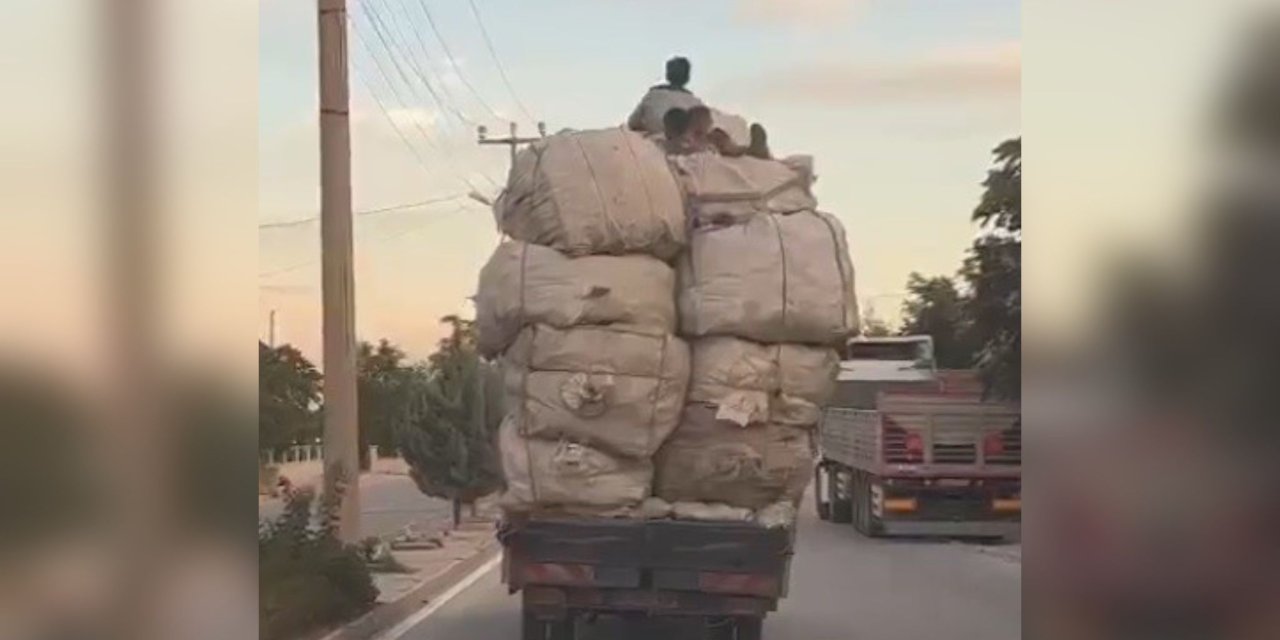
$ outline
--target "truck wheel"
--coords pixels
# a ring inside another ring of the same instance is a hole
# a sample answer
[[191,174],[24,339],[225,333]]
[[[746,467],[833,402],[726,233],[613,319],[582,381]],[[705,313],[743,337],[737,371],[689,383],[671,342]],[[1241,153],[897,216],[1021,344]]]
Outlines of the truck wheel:
[[829,472],[829,497],[831,522],[843,524],[851,522],[853,517],[853,502],[850,495],[851,489],[849,481],[844,473],[834,469]]
[[751,616],[740,616],[732,618],[712,618],[708,620],[708,632],[707,637],[711,640],[762,640],[762,618]]
[[522,640],[574,640],[575,633],[575,621],[572,615],[556,620],[543,620],[538,618],[530,612],[523,613]]
[[861,534],[870,538],[878,537],[881,533],[881,529],[872,512],[871,485],[868,475],[863,472],[856,472],[852,484],[852,501],[854,505],[853,523],[855,529]]
[[762,640],[762,633],[763,619],[759,617],[749,616],[744,616],[736,619],[734,626],[735,640]]

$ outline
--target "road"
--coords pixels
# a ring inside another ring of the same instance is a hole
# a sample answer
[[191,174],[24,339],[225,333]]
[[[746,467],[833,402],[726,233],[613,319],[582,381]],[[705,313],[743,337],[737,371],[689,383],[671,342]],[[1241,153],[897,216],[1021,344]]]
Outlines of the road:
[[[426,531],[432,531],[447,525],[451,517],[451,508],[447,501],[429,497],[421,493],[409,477],[400,475],[374,473],[361,475],[361,529],[364,536],[391,537],[411,523],[424,526]],[[260,501],[259,518],[272,518],[281,512],[282,502],[278,499]]]
[[[792,568],[791,594],[765,622],[765,636],[770,640],[918,640],[929,637],[950,640],[1013,640],[1021,637],[1021,579],[1020,546],[989,547],[945,541],[891,541],[862,539],[850,526],[819,522],[810,510],[801,516],[798,545]],[[404,635],[402,640],[515,640],[519,638],[519,597],[506,595],[495,569]],[[579,637],[594,640],[622,637],[614,623],[604,621],[582,627]],[[645,636],[671,639],[699,637],[691,628],[655,628]]]

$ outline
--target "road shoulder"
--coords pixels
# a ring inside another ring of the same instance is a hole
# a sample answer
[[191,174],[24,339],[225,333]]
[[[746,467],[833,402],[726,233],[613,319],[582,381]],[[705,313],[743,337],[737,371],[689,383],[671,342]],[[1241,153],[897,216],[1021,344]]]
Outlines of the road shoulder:
[[[444,545],[438,549],[417,553],[417,557],[407,564],[420,569],[412,586],[397,588],[398,594],[376,606],[372,611],[340,628],[319,636],[323,640],[371,640],[392,629],[448,594],[450,590],[470,577],[499,555],[501,550],[493,531],[492,520],[477,519],[468,523],[448,537]],[[407,578],[393,574],[382,578],[381,582]]]

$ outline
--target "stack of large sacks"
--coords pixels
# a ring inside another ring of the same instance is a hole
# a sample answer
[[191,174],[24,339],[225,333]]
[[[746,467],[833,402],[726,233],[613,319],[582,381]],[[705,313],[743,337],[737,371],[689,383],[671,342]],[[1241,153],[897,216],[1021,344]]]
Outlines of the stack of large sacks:
[[851,268],[843,227],[834,217],[817,211],[811,191],[813,162],[802,156],[780,161],[702,153],[669,157],[644,136],[621,129],[557,133],[518,153],[507,187],[493,208],[501,229],[508,237],[483,269],[476,298],[478,347],[484,356],[501,356],[508,413],[498,439],[507,485],[501,504],[509,511],[761,522],[771,526],[789,524],[812,474],[815,426],[835,381],[839,346],[858,326]]
[[478,349],[487,357],[501,356],[507,414],[499,433],[499,449],[508,486],[501,503],[509,511],[540,511],[585,514],[632,515],[653,492],[653,456],[679,423],[690,374],[690,355],[686,343],[676,336],[676,272],[669,263],[683,251],[687,236],[683,193],[662,151],[639,135],[619,128],[598,131],[564,132],[542,139],[517,155],[506,189],[494,207],[500,229],[511,238],[500,245],[482,271],[476,300]]
[[658,453],[654,495],[670,505],[676,518],[754,520],[787,525],[809,481],[815,456],[814,430],[833,387],[839,360],[836,348],[854,332],[858,322],[851,267],[844,229],[833,216],[818,211],[810,191],[813,164],[803,157],[780,161],[702,153],[671,158],[684,192],[691,229],[688,250],[678,259],[680,333],[691,342],[692,366],[688,400],[678,427]]

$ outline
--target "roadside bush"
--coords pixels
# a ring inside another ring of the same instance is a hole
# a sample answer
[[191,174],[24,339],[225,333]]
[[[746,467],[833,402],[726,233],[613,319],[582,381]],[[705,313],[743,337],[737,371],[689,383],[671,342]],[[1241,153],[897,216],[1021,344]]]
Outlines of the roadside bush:
[[360,547],[343,543],[338,539],[336,510],[339,491],[327,491],[313,515],[314,491],[302,489],[287,494],[285,510],[277,520],[259,524],[259,609],[260,639],[265,640],[288,640],[314,630],[342,623],[358,617],[373,607],[378,594]]

